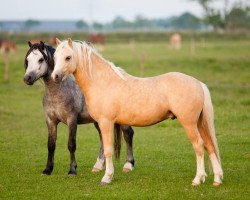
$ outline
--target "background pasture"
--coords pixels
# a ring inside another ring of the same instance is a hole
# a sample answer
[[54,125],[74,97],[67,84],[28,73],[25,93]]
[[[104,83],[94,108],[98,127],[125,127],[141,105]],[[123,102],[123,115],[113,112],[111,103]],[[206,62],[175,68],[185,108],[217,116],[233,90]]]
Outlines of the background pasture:
[[150,127],[142,128],[135,128],[134,145],[135,167],[134,171],[128,174],[122,172],[124,161],[125,145],[123,145],[121,160],[115,162],[115,177],[111,185],[100,187],[99,182],[104,173],[92,174],[91,170],[97,156],[99,145],[98,135],[93,125],[86,125],[78,126],[76,159],[78,163],[77,177],[68,177],[69,154],[67,148],[67,139],[68,135],[66,126],[61,124],[58,131],[58,137],[55,155],[55,166],[52,176],[44,177],[40,175],[45,166],[47,155],[47,131],[41,102],[44,90],[42,81],[31,87],[24,84],[22,80],[24,72],[23,63],[28,46],[21,42],[17,47],[18,51],[10,55],[10,80],[5,83],[3,76],[4,72],[2,54],[0,60],[0,199],[98,199],[102,198],[121,199],[249,199],[250,191],[249,187],[250,179],[249,173],[250,167],[250,122],[250,41],[244,38],[230,41],[222,37],[221,39],[212,39],[203,44],[200,40],[196,40],[196,53],[191,55],[189,39],[185,40],[181,50],[171,50],[166,42],[135,42],[135,49],[131,49],[129,43],[108,43],[102,53],[107,58],[133,75],[140,76],[140,58],[143,53],[145,57],[145,76],[152,76],[171,71],[179,71],[193,76],[207,84],[211,92],[215,113],[215,120],[216,132],[220,148],[224,173],[224,181],[222,186],[218,188],[212,187],[213,177],[209,172],[206,161],[206,169],[208,176],[205,183],[198,187],[192,187],[191,182],[195,175],[196,166],[194,152],[182,128],[176,120],[169,120]]

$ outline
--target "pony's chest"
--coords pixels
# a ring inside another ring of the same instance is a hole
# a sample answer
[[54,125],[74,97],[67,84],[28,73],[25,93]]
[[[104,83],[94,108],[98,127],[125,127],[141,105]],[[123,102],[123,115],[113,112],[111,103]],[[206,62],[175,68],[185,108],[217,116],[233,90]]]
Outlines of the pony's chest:
[[62,121],[60,122],[67,123],[68,118],[73,115],[77,115],[78,114],[76,110],[75,111],[73,102],[68,101],[70,100],[64,99],[62,98],[61,100],[56,98],[47,98],[45,99],[44,100],[44,110],[47,116],[52,119]]
[[115,117],[117,108],[115,104],[110,101],[106,101],[106,100],[100,97],[100,100],[99,98],[91,101],[86,101],[86,105],[87,111],[92,118],[97,121],[98,121],[99,117],[101,116],[105,116],[111,119],[113,119]]

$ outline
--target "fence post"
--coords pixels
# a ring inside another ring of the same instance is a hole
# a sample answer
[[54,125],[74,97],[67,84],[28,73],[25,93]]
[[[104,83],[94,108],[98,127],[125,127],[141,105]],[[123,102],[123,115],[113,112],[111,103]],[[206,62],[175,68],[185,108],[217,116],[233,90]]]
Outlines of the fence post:
[[196,55],[196,49],[195,42],[194,38],[191,38],[191,45],[190,43],[191,52],[192,56]]
[[145,57],[144,53],[142,53],[140,59],[140,72],[142,77],[144,77],[145,73]]
[[5,73],[4,78],[5,76],[5,81],[8,81],[9,79],[9,55],[7,51],[6,53],[2,54],[4,55],[5,69]]

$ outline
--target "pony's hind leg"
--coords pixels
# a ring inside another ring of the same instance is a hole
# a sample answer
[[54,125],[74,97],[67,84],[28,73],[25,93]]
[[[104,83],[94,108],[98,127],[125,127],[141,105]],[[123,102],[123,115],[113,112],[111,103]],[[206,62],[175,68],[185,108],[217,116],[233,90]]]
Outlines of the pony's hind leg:
[[218,186],[223,183],[222,182],[221,180],[223,177],[223,172],[219,161],[215,153],[215,150],[212,142],[207,130],[206,129],[200,122],[199,125],[199,130],[204,141],[205,150],[206,150],[209,156],[210,162],[211,160],[212,169],[214,173],[214,181],[213,185],[216,186]]
[[192,182],[192,185],[195,186],[199,185],[200,183],[205,181],[205,177],[207,176],[205,171],[204,158],[204,144],[200,134],[197,127],[197,124],[194,124],[190,125],[184,125],[184,127],[189,138],[191,142],[194,149],[196,155],[196,159],[197,167],[196,175]]
[[214,186],[218,186],[222,184],[223,174],[223,172],[221,166],[215,153],[211,153],[210,155],[209,153],[209,158],[211,162],[214,174],[214,180],[213,184]]
[[47,161],[46,168],[43,170],[42,175],[50,175],[52,173],[54,165],[54,155],[56,143],[57,133],[57,125],[58,123],[54,121],[47,117],[46,122],[48,130],[48,145],[47,143],[48,151],[48,157]]
[[77,126],[77,122],[75,118],[71,119],[70,119],[68,123],[69,134],[68,143],[68,149],[70,153],[70,169],[68,173],[70,175],[76,175],[76,171],[77,165],[75,158],[76,142],[76,136]]
[[122,132],[123,130],[123,134],[126,144],[126,161],[123,168],[123,172],[127,172],[125,173],[132,171],[134,167],[134,163],[133,150],[133,145],[132,147],[133,139],[134,132],[132,128],[133,127],[127,126],[121,126]]
[[100,140],[100,148],[98,156],[95,164],[92,169],[92,172],[96,172],[94,173],[102,171],[104,169],[105,159],[103,147],[103,144],[101,132],[97,122],[94,123],[96,129],[97,129],[99,134]]

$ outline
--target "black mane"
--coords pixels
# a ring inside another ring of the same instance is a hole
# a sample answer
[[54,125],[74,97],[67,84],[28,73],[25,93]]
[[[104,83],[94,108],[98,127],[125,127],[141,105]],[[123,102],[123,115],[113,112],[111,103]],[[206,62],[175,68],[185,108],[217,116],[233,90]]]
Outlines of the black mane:
[[[36,43],[31,45],[30,48],[27,53],[25,57],[25,61],[24,66],[25,64],[25,69],[27,69],[28,62],[27,59],[28,55],[34,50],[39,50],[43,56],[48,65],[48,66],[52,71],[54,68],[54,60],[53,58],[55,50],[52,46],[47,45],[42,42],[40,43]],[[46,51],[47,55],[44,53],[44,49]]]

